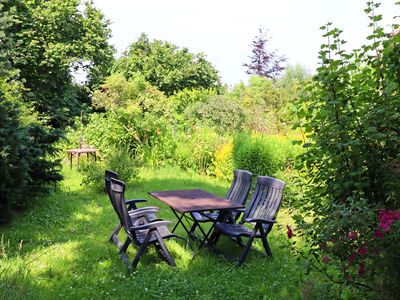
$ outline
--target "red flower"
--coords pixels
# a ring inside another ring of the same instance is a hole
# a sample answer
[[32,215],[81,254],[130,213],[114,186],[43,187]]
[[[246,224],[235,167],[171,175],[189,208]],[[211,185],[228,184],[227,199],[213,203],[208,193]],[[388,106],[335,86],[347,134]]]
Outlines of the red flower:
[[361,276],[365,273],[365,263],[363,262],[361,262],[358,270],[358,275]]
[[353,240],[357,238],[357,236],[358,236],[356,232],[352,231],[348,233],[348,238],[349,240]]
[[367,251],[367,246],[363,245],[365,246],[360,247],[357,251],[359,255],[360,254],[362,256],[366,255]]
[[356,253],[352,253],[348,258],[348,266],[351,266],[354,262],[356,258]]
[[325,264],[328,264],[329,260],[329,256],[325,255],[322,260]]
[[384,233],[380,230],[375,230],[374,235],[375,237],[380,239],[384,238]]
[[293,237],[294,233],[293,235],[293,231],[289,225],[286,225],[287,231],[287,235],[289,239]]

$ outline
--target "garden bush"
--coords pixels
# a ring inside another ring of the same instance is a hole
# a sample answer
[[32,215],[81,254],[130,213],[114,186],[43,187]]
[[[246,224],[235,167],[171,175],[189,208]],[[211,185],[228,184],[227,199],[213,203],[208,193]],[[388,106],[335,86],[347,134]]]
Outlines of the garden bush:
[[293,145],[291,139],[283,136],[268,135],[244,133],[241,133],[235,136],[234,141],[233,153],[234,167],[238,169],[243,169],[248,170],[255,175],[277,176],[277,172],[285,169],[291,166],[291,162],[301,150],[300,146]]
[[303,195],[296,204],[296,227],[294,234],[301,236],[309,247],[295,250],[306,259],[308,269],[321,272],[329,282],[355,289],[360,293],[360,298],[399,299],[400,263],[398,252],[400,245],[400,179],[399,175],[400,129],[400,60],[400,34],[386,33],[379,23],[383,16],[375,14],[380,3],[367,2],[366,12],[370,20],[371,34],[366,45],[350,52],[343,50],[342,31],[328,24],[321,27],[328,42],[322,45],[320,53],[321,64],[308,89],[308,95],[297,104],[302,127],[308,138],[305,152],[298,165],[302,175],[301,182]]
[[104,190],[104,174],[105,170],[110,170],[114,171],[118,173],[121,180],[128,182],[132,180],[137,177],[141,163],[137,157],[133,157],[131,153],[127,148],[122,147],[117,149],[107,157],[105,157],[101,160],[96,162],[83,162],[81,170],[83,177],[82,184],[90,187],[96,191],[100,191]]
[[212,169],[212,173],[215,177],[220,178],[227,181],[231,181],[233,177],[234,164],[233,155],[233,143],[234,142],[230,141],[224,144],[223,144],[215,151],[214,156]]
[[175,152],[175,163],[185,170],[192,170],[201,174],[210,174],[211,170],[214,153],[218,147],[223,143],[223,138],[209,128],[205,127],[195,127],[192,132],[187,134],[183,133],[179,133],[175,138],[178,142]]

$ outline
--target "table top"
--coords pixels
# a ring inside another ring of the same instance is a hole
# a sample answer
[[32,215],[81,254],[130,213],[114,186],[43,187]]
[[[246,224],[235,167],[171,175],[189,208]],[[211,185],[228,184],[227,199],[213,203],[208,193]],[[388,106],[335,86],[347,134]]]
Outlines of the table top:
[[67,152],[72,153],[92,153],[97,151],[97,149],[93,148],[79,148],[77,149],[70,149],[66,150]]
[[153,192],[149,192],[150,195],[163,202],[175,210],[183,213],[197,211],[222,210],[236,209],[245,207],[243,205],[237,204],[227,199],[219,197],[203,190],[197,189],[191,190],[176,190]]

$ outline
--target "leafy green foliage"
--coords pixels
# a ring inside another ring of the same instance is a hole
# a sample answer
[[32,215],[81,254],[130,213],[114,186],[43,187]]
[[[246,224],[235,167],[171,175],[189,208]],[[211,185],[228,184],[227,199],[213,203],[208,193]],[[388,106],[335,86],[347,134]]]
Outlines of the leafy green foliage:
[[25,0],[21,1],[11,0],[5,2],[2,6],[1,14],[5,13],[10,16],[9,25],[5,30],[4,45],[7,49],[7,54],[12,67],[18,70],[20,78],[24,85],[23,100],[29,103],[33,103],[35,109],[49,117],[52,125],[58,127],[64,127],[70,117],[79,114],[84,99],[79,97],[79,88],[73,84],[72,72],[73,68],[81,68],[89,72],[89,79],[92,84],[97,83],[112,62],[112,48],[107,44],[110,33],[108,25],[103,16],[98,10],[93,8],[90,2],[85,2],[85,10],[81,13],[78,8],[80,0],[31,1]]
[[83,176],[82,180],[82,184],[90,187],[96,191],[104,191],[104,170],[112,170],[118,173],[121,179],[125,181],[130,181],[136,178],[138,174],[138,168],[141,164],[141,162],[137,157],[133,157],[131,153],[127,148],[122,147],[109,154],[109,156],[101,161],[93,162],[86,162],[83,166],[81,171]]
[[202,124],[215,129],[219,134],[223,135],[240,131],[244,127],[247,116],[247,112],[238,102],[230,100],[223,95],[210,97],[206,102],[197,102],[190,106],[185,111],[184,116],[186,125],[192,123],[192,126],[197,124],[198,125]]
[[20,95],[15,92],[18,88],[18,83],[11,84],[0,78],[0,176],[2,179],[0,186],[0,192],[2,196],[0,199],[0,223],[4,223],[10,219],[12,210],[23,208],[26,204],[30,202],[35,195],[43,190],[47,184],[58,181],[62,178],[58,173],[59,161],[50,159],[50,155],[54,155],[54,149],[50,144],[59,137],[58,132],[49,130],[36,120],[32,119],[32,110],[22,105],[19,99]]
[[[399,79],[400,35],[387,35],[377,23],[382,16],[374,15],[379,3],[368,2],[367,12],[369,16],[373,33],[368,38],[372,43],[351,52],[344,51],[340,30],[328,24],[322,27],[328,42],[322,45],[320,53],[321,65],[312,83],[308,88],[309,96],[298,103],[298,113],[303,118],[301,122],[309,140],[300,165],[304,178],[304,194],[300,199],[298,205],[299,214],[297,218],[298,230],[310,246],[308,258],[310,267],[313,266],[333,282],[361,289],[365,293],[372,293],[388,298],[398,298],[399,266],[396,251],[399,247],[399,225],[395,216],[386,216],[393,224],[389,231],[385,229],[381,211],[398,209],[400,205],[399,156],[400,101],[399,92]],[[310,219],[304,218],[304,214],[314,216]]]
[[217,149],[214,154],[213,164],[212,169],[212,173],[215,177],[220,178],[226,181],[232,181],[233,172],[235,168],[234,166],[233,151],[233,145],[232,141],[228,141],[228,142],[221,145]]
[[104,108],[110,110],[120,107],[126,107],[128,103],[133,102],[138,98],[140,94],[144,92],[150,85],[140,76],[133,78],[129,81],[121,74],[116,73],[106,78],[103,84],[98,89],[94,91],[92,98],[92,103],[95,108]]
[[290,107],[300,92],[291,85],[287,86],[283,86],[278,82],[259,76],[251,76],[248,85],[241,83],[234,86],[231,92],[226,95],[227,98],[232,99],[239,103],[247,111],[246,114],[247,117],[244,126],[246,128],[258,132],[273,134],[289,131],[290,125],[294,123]]
[[128,79],[135,77],[139,74],[152,85],[156,87],[168,96],[185,89],[205,89],[214,88],[219,89],[221,85],[219,81],[219,76],[217,70],[206,59],[205,54],[193,54],[189,52],[187,48],[180,49],[175,45],[159,40],[150,41],[146,34],[142,33],[138,40],[132,43],[122,56],[116,62],[113,68],[113,73],[121,73]]
[[210,128],[206,127],[196,127],[188,134],[181,133],[177,138],[178,141],[175,153],[175,163],[184,169],[189,170],[193,170],[198,173],[203,174],[209,173],[211,168],[214,155],[214,153],[219,145],[223,143],[223,138]]
[[202,103],[207,101],[211,97],[216,95],[217,91],[214,89],[190,89],[186,88],[177,92],[168,98],[175,104],[177,114],[182,114],[185,110],[187,108],[197,103]]
[[300,148],[292,145],[290,139],[278,136],[258,135],[252,135],[248,133],[242,133],[237,135],[234,139],[233,156],[235,168],[240,169],[248,170],[256,176],[270,176],[277,177],[278,170],[279,172],[290,166],[290,162],[299,154]]

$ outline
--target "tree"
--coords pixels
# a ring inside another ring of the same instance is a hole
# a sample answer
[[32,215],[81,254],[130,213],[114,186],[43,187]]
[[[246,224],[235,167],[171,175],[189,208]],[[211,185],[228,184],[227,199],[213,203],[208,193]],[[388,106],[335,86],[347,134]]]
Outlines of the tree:
[[187,48],[181,48],[171,43],[159,40],[150,41],[146,34],[142,33],[138,40],[132,43],[120,58],[118,59],[113,68],[113,73],[122,73],[128,79],[135,77],[139,74],[152,85],[156,87],[168,96],[184,89],[196,89],[200,88],[207,89],[212,88],[217,89],[221,89],[221,85],[218,72],[206,58],[204,54],[191,54]]
[[256,75],[272,79],[274,79],[282,72],[284,68],[281,64],[285,62],[286,58],[277,54],[276,51],[271,51],[267,49],[267,45],[271,38],[265,33],[261,27],[259,29],[259,33],[253,40],[251,45],[252,51],[252,56],[249,56],[251,62],[242,65],[247,68],[246,73],[250,75]]
[[8,26],[4,32],[3,44],[7,47],[7,53],[9,61],[13,69],[18,70],[20,79],[24,86],[23,100],[28,103],[33,103],[35,109],[49,118],[50,124],[56,127],[62,127],[70,121],[71,117],[79,113],[86,96],[82,98],[81,88],[74,85],[71,69],[81,67],[89,73],[89,79],[92,84],[98,83],[113,61],[113,51],[108,42],[110,34],[109,24],[99,10],[95,9],[90,2],[86,2],[84,12],[79,11],[80,0],[39,0],[35,1],[21,0],[10,0],[4,2],[0,10],[0,14],[6,14],[10,17]]

